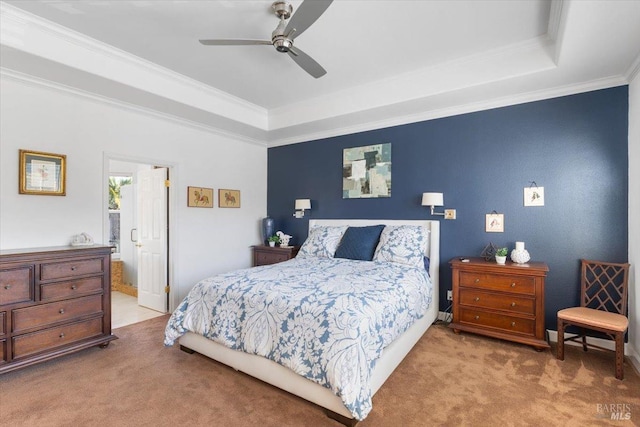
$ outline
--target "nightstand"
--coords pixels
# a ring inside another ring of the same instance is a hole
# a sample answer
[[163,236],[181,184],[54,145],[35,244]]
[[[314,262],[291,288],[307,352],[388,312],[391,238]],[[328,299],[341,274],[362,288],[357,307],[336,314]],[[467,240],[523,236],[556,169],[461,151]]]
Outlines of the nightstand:
[[525,264],[516,264],[508,261],[505,265],[500,265],[493,261],[486,261],[482,258],[469,258],[468,263],[456,258],[451,260],[453,291],[453,322],[449,325],[457,334],[461,331],[470,332],[530,345],[539,351],[550,347],[546,339],[544,301],[544,284],[548,268],[546,264],[541,262],[529,262]]
[[299,246],[279,247],[280,246],[273,247],[261,245],[252,246],[253,254],[253,266],[269,265],[289,260],[296,256],[300,248]]

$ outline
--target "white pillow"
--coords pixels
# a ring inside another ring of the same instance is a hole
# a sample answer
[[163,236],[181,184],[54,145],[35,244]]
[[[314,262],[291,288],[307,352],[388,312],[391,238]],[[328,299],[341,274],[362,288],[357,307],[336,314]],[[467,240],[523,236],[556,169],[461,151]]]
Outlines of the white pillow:
[[372,261],[387,262],[392,262],[416,266],[422,266],[424,254],[428,244],[428,238],[429,230],[421,226],[411,225],[402,225],[398,226],[386,226],[381,234],[380,239]]
[[300,257],[322,257],[333,258],[336,250],[344,233],[348,227],[346,226],[314,226],[309,232],[309,236],[308,237],[302,246],[297,256]]

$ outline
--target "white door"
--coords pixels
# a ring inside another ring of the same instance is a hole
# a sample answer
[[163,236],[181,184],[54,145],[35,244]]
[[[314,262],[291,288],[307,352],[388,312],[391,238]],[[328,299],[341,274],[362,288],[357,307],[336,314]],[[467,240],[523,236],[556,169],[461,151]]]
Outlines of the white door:
[[138,250],[138,304],[163,313],[167,311],[167,295],[164,290],[167,284],[167,190],[165,183],[167,172],[166,168],[155,169],[139,171],[137,176],[138,196],[137,246]]

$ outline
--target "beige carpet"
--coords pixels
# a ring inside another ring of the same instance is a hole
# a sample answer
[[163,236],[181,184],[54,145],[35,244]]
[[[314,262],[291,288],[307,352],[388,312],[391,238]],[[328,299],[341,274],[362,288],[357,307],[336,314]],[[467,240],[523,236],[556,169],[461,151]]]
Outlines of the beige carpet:
[[[328,419],[320,408],[199,355],[190,355],[177,349],[162,346],[163,331],[167,316],[114,330],[120,338],[105,349],[94,348],[50,362],[0,376],[0,425],[15,426],[172,426],[176,425],[213,426],[339,426],[338,422]],[[427,426],[436,425],[499,426],[542,425],[575,426],[604,425],[628,426],[640,424],[640,378],[629,364],[625,364],[625,381],[614,379],[614,362],[612,353],[568,349],[565,362],[558,362],[551,351],[537,353],[529,347],[467,334],[456,335],[443,325],[436,325],[429,330],[373,399],[373,411],[359,426]],[[623,418],[627,412],[631,420],[610,421],[610,404],[620,405]]]

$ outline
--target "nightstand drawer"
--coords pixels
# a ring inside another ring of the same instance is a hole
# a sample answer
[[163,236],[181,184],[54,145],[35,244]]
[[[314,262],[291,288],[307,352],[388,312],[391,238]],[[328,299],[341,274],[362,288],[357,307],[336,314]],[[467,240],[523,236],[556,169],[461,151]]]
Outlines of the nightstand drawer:
[[44,284],[40,285],[40,300],[42,301],[62,299],[71,298],[101,292],[103,288],[103,276],[97,276],[78,280]]
[[531,319],[523,319],[518,317],[505,315],[476,309],[468,309],[460,306],[460,322],[463,323],[494,328],[501,330],[530,335],[535,335],[535,320]]
[[510,292],[533,295],[535,294],[535,281],[532,277],[520,276],[514,276],[474,272],[460,272],[460,286],[480,288],[490,290]]
[[473,307],[494,309],[517,313],[527,314],[533,316],[535,313],[535,299],[531,297],[527,297],[508,294],[484,292],[471,288],[460,288],[460,304]]
[[32,292],[33,272],[34,270],[32,266],[9,269],[0,271],[0,305],[4,305],[32,300]]
[[48,280],[72,277],[76,277],[89,274],[102,274],[104,270],[102,257],[95,259],[84,259],[68,262],[60,262],[45,264],[41,264],[40,280]]
[[102,313],[102,295],[86,297],[76,299],[49,303],[21,309],[17,309],[13,311],[13,323],[12,327],[14,333],[19,333],[33,328],[45,326],[66,321],[71,321],[84,316]]
[[277,247],[272,247],[259,245],[257,246],[252,246],[253,256],[253,266],[259,266],[275,264],[289,260],[295,257],[299,250],[299,246]]
[[85,339],[101,335],[103,331],[102,330],[103,319],[100,317],[80,322],[68,324],[24,335],[18,336],[13,338],[13,358],[16,359],[57,347],[67,345]]
[[258,265],[268,265],[277,263],[289,260],[288,254],[281,254],[271,253],[257,252],[256,257]]

